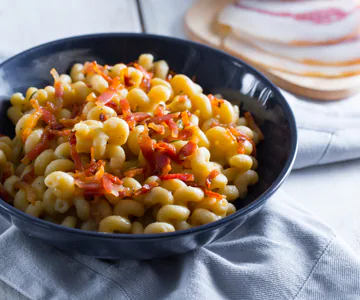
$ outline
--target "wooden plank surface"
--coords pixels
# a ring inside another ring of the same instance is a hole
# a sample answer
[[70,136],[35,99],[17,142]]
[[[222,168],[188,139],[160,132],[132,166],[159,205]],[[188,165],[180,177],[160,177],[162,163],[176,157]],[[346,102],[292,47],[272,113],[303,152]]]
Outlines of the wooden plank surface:
[[145,30],[148,33],[159,34],[169,36],[182,38],[186,38],[184,30],[184,17],[186,12],[192,5],[196,1],[192,0],[140,0],[142,13],[143,15]]
[[0,0],[0,34],[1,38],[0,47],[0,57],[7,57],[31,47],[45,42],[65,37],[83,34],[106,32],[141,32],[140,20],[135,0],[64,0],[60,1],[38,0],[34,1],[14,0]]

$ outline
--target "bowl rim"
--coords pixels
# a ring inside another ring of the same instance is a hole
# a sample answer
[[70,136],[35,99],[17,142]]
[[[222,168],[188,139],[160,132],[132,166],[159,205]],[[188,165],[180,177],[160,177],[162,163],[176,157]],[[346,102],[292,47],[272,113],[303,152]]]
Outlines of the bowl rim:
[[55,40],[41,44],[19,53],[0,63],[0,69],[7,64],[19,58],[24,57],[33,52],[53,46],[61,45],[67,42],[101,38],[149,38],[166,41],[175,44],[186,44],[191,45],[199,49],[213,52],[240,65],[247,71],[259,78],[270,88],[281,105],[289,123],[291,139],[291,145],[290,154],[282,170],[278,176],[268,188],[258,197],[251,203],[232,214],[214,222],[188,229],[171,232],[155,234],[138,234],[108,233],[88,231],[80,229],[67,227],[46,221],[42,219],[31,216],[17,209],[0,198],[0,209],[5,210],[5,213],[15,216],[25,221],[29,221],[45,229],[52,229],[59,230],[65,233],[74,234],[78,234],[89,237],[94,237],[102,239],[142,240],[161,239],[169,239],[184,235],[204,232],[232,222],[241,216],[245,216],[259,207],[271,196],[277,191],[291,171],[293,165],[295,160],[298,148],[297,129],[294,114],[290,106],[278,88],[264,75],[259,71],[245,62],[225,52],[206,45],[188,40],[166,36],[143,33],[98,33],[94,34],[90,34],[73,36]]

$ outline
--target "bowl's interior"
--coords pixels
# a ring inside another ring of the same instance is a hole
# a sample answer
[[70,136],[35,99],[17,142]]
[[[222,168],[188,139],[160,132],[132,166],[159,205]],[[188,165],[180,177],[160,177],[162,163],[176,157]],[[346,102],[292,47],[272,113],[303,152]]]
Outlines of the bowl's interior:
[[165,59],[176,73],[181,73],[196,77],[197,82],[203,87],[206,93],[215,93],[219,92],[227,99],[240,105],[244,109],[253,113],[265,136],[265,140],[258,146],[259,174],[260,181],[255,187],[251,189],[246,199],[237,201],[237,209],[252,202],[269,188],[275,181],[290,162],[295,152],[296,144],[296,134],[292,115],[287,105],[279,93],[268,81],[263,79],[254,71],[237,60],[212,49],[195,44],[161,37],[141,35],[118,35],[91,36],[69,39],[48,44],[25,52],[13,58],[0,66],[0,133],[12,136],[14,131],[14,127],[6,116],[6,112],[11,94],[15,92],[25,92],[29,86],[43,87],[53,82],[49,72],[54,67],[61,73],[68,72],[73,63],[95,60],[101,64],[111,64],[134,61],[142,53],[152,53],[156,59]]

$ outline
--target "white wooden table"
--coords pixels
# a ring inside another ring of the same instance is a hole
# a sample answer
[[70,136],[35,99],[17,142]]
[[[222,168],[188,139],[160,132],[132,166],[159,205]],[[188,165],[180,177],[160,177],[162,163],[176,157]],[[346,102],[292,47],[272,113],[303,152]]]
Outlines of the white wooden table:
[[[9,56],[41,43],[59,38],[82,34],[104,32],[143,32],[186,38],[183,28],[183,16],[194,0],[99,0],[65,0],[59,1],[37,0],[0,0],[0,58]],[[300,170],[292,172],[283,189],[296,200],[301,203],[309,210],[321,218],[344,238],[356,251],[360,251],[360,199],[358,195],[360,180],[360,160]]]

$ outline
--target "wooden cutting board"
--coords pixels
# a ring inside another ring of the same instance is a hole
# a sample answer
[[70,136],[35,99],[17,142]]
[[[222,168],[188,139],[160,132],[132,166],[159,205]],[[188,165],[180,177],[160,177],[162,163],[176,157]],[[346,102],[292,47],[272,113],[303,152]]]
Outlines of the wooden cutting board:
[[[262,72],[279,87],[300,96],[320,100],[338,100],[360,92],[360,75],[349,77],[332,79],[311,77],[300,76],[270,69],[266,69],[258,65],[250,63]],[[217,24],[217,16],[224,6],[228,4],[232,0],[198,0],[188,11],[185,17],[185,29],[187,34],[192,40],[209,45],[216,48],[226,51],[223,41],[230,32],[230,28],[226,28]],[[246,57],[235,51],[229,53],[247,62]]]

